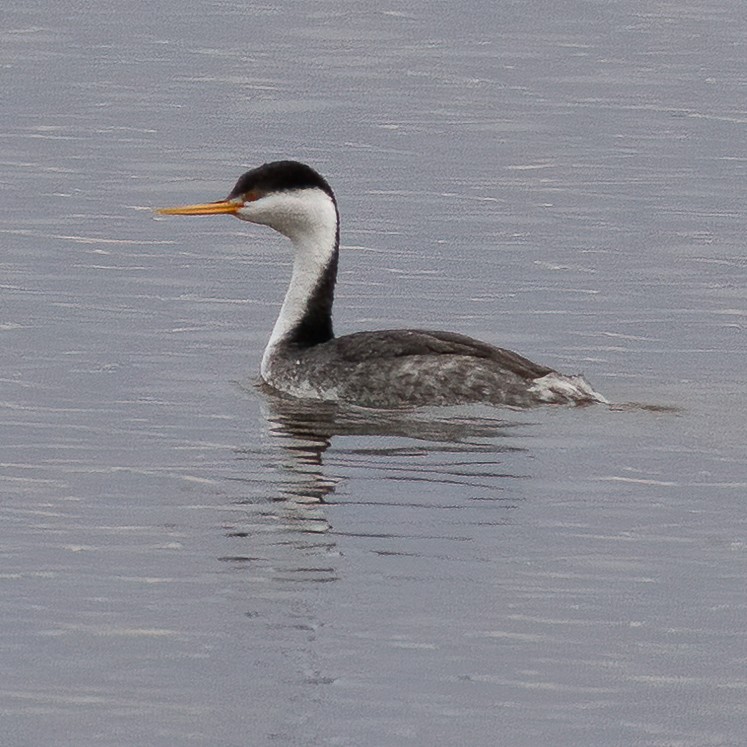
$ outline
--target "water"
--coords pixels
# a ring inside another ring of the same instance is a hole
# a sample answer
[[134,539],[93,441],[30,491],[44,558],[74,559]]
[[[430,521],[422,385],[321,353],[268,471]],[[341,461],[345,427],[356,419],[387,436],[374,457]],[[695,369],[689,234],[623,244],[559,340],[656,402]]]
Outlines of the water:
[[[469,5],[329,3],[238,5],[19,3],[4,5],[0,50],[2,76],[0,382],[1,719],[7,745],[527,745],[742,745],[745,720],[745,410],[745,19],[742,4],[593,3]],[[280,156],[308,160],[327,175],[340,196],[344,247],[336,319],[337,331],[404,325],[453,329],[504,345],[570,373],[580,369],[611,401],[673,408],[456,411],[399,417],[313,411],[272,400],[251,383],[289,275],[284,239],[229,219],[154,219],[150,207],[222,198],[243,169]]]

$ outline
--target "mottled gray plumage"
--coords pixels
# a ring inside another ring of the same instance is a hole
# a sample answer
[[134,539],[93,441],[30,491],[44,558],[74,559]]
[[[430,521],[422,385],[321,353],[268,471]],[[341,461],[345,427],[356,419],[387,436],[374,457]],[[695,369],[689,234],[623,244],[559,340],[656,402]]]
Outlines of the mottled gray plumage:
[[567,391],[564,386],[554,393],[532,389],[537,380],[556,373],[551,369],[535,363],[513,352],[456,333],[421,330],[386,330],[351,334],[309,347],[290,344],[280,346],[271,360],[270,369],[274,386],[293,395],[351,403],[366,407],[395,408],[404,406],[447,405],[478,403],[524,407],[548,402],[577,404],[599,400],[590,389]]

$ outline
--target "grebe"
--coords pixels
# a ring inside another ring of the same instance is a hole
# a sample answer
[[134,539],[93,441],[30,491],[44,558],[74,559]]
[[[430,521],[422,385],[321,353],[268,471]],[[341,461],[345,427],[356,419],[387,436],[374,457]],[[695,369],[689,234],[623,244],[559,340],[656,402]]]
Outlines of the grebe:
[[332,304],[337,273],[339,244],[339,215],[335,196],[327,181],[310,166],[294,161],[280,161],[265,164],[243,174],[224,201],[158,210],[164,215],[200,215],[227,214],[252,223],[267,225],[290,239],[295,250],[290,284],[261,363],[261,379],[272,388],[298,398],[347,403],[372,408],[391,408],[478,403],[524,407],[546,403],[563,404],[584,404],[607,401],[580,376],[566,376],[507,350],[452,332],[404,329],[360,332],[335,338],[332,325]]

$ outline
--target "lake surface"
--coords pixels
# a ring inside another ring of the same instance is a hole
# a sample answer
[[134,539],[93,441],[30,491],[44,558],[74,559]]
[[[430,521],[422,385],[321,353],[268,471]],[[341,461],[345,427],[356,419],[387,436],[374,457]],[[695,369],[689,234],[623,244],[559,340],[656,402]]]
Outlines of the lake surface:
[[[0,725],[10,747],[321,745],[687,746],[742,745],[747,721],[746,320],[747,20],[741,0],[712,3],[625,2],[489,3],[204,3],[199,9],[172,1],[85,4],[7,1],[0,33],[2,198],[0,270]],[[228,218],[154,219],[151,207],[222,199],[244,169],[278,158],[297,158],[318,167],[336,189],[343,218],[343,251],[336,310],[336,331],[405,326],[454,329],[513,349],[566,372],[582,371],[619,408],[458,410],[404,415],[340,413],[273,400],[252,383],[288,278],[290,253],[282,236]]]

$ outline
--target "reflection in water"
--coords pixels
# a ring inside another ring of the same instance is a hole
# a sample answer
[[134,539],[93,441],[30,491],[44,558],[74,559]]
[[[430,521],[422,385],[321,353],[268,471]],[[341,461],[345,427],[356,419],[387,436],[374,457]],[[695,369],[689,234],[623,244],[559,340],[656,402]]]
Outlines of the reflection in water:
[[[221,559],[251,570],[253,581],[308,582],[332,581],[338,579],[339,537],[352,534],[395,543],[400,552],[400,542],[426,550],[422,542],[452,543],[465,541],[460,532],[443,534],[432,520],[434,512],[452,511],[484,525],[508,523],[511,510],[517,505],[517,492],[506,487],[520,475],[515,472],[517,460],[511,459],[512,468],[508,471],[502,457],[511,452],[527,452],[519,443],[526,423],[499,419],[491,408],[442,408],[431,411],[375,411],[280,397],[271,392],[264,392],[265,429],[259,443],[236,449],[237,457],[246,464],[243,475],[234,479],[247,487],[240,519],[226,528],[227,537],[236,539],[237,551]],[[349,495],[348,485],[366,486],[363,494]],[[423,510],[415,524],[401,517]],[[330,511],[339,512],[334,531]],[[331,496],[344,485],[346,490],[333,501]],[[480,518],[474,516],[479,504]],[[500,414],[511,417],[510,410]]]
[[[268,393],[265,400],[269,434],[287,457],[280,466],[286,478],[281,488],[283,495],[308,502],[315,501],[324,502],[326,497],[333,492],[340,479],[324,474],[323,457],[334,436],[387,437],[383,443],[378,439],[374,445],[355,448],[354,453],[360,457],[369,458],[368,468],[377,469],[376,459],[419,454],[499,453],[525,450],[514,445],[496,443],[495,439],[516,433],[518,424],[492,417],[477,417],[467,414],[465,409],[453,408],[428,411],[392,411],[345,407],[332,403],[300,401]],[[419,477],[427,481],[445,482],[467,476],[441,469],[434,463],[432,471]],[[400,444],[400,439],[419,442],[417,446]],[[387,461],[387,470],[396,469],[396,464]]]

